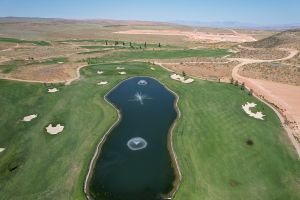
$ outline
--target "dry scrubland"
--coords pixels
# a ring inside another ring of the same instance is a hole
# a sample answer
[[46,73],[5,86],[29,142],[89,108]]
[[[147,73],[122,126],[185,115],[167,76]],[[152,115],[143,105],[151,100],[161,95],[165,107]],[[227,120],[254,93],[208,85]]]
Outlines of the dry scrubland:
[[300,68],[298,67],[287,65],[283,63],[279,63],[273,62],[275,63],[268,63],[252,64],[244,66],[240,71],[240,75],[251,78],[258,79],[266,80],[276,82],[293,85],[300,86]]

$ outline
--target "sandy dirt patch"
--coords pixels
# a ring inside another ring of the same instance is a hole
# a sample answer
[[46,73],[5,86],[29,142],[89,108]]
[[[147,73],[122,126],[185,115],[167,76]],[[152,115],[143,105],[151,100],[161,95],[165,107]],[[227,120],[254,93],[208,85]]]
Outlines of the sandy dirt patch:
[[102,81],[96,84],[99,85],[105,85],[109,83],[106,81]]
[[238,62],[212,62],[208,61],[210,62],[180,62],[168,63],[170,62],[164,63],[160,63],[160,65],[177,73],[181,73],[184,72],[190,76],[198,77],[202,79],[204,79],[216,81],[219,79],[224,81],[225,82],[229,82],[230,79],[232,75],[232,71]]
[[261,114],[263,113],[259,111],[255,113],[251,111],[251,108],[255,108],[256,106],[256,104],[254,103],[250,103],[248,102],[244,105],[242,105],[242,108],[249,116],[257,119],[264,120],[263,118],[265,115]]
[[48,91],[48,93],[54,93],[60,91],[56,88],[49,88]]
[[0,148],[0,153],[4,151],[6,149],[4,148]]
[[31,115],[25,116],[22,121],[28,122],[34,119],[35,117],[36,119],[38,115],[37,114],[33,114]]
[[59,124],[55,125],[57,126],[52,126],[52,124],[49,124],[46,128],[46,130],[49,134],[54,135],[55,135],[62,132],[64,128],[65,127]]
[[183,36],[187,38],[189,39],[187,40],[197,41],[218,42],[247,42],[256,41],[256,39],[250,35],[235,32],[229,33],[217,33],[197,32],[193,32],[174,30],[129,30],[125,31],[119,31],[114,33],[120,34],[139,35],[154,35],[175,36]]
[[171,77],[171,79],[179,81],[183,83],[191,83],[195,80],[194,79],[188,78],[189,79],[184,79],[186,78],[177,74],[173,74],[169,77]]

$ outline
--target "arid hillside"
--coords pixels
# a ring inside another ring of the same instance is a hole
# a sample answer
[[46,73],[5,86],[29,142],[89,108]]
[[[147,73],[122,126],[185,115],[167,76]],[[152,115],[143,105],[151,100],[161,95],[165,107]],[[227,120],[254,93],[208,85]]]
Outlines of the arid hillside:
[[295,29],[297,30],[290,30],[278,33],[269,37],[263,39],[255,42],[247,43],[248,48],[249,47],[260,48],[295,48],[299,49],[300,47],[300,29]]

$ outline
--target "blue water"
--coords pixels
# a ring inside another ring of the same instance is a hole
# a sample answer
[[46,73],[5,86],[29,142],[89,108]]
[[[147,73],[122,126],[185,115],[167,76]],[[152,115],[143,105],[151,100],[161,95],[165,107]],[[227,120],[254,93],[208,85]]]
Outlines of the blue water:
[[[167,147],[169,130],[177,115],[174,105],[176,97],[161,84],[157,80],[146,77],[136,77],[125,81],[107,95],[107,99],[119,109],[122,115],[121,120],[118,125],[114,127],[101,149],[100,154],[96,163],[90,185],[90,190],[94,199],[125,200],[152,200],[161,199],[161,194],[166,194],[172,190],[175,177],[174,170],[172,166],[171,157]],[[134,140],[135,143],[129,143],[136,146],[138,150],[134,150],[130,149],[127,143],[129,140],[136,137],[142,138],[147,143],[139,143],[139,140]],[[138,93],[145,97],[142,102],[137,100],[134,96]],[[141,80],[145,80],[148,84],[144,85],[136,84]]]

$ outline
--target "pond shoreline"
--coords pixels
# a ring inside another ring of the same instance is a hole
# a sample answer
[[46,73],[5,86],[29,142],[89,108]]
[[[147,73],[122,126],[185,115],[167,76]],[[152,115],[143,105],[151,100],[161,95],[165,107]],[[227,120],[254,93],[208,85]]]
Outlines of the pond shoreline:
[[172,136],[173,134],[173,130],[175,127],[177,120],[181,117],[181,113],[178,106],[179,97],[176,93],[171,90],[163,83],[157,79],[153,77],[147,76],[134,76],[125,79],[121,81],[107,92],[104,97],[104,99],[107,103],[113,107],[114,107],[117,112],[118,118],[106,132],[102,137],[100,141],[96,146],[96,149],[90,162],[87,174],[86,175],[84,183],[84,188],[83,188],[85,195],[88,200],[93,200],[93,198],[90,192],[89,186],[93,172],[96,162],[95,162],[98,158],[101,152],[101,149],[106,140],[108,136],[111,132],[113,128],[114,128],[118,125],[122,118],[122,116],[118,108],[110,102],[106,98],[109,93],[110,93],[125,81],[138,77],[146,77],[151,78],[157,81],[161,84],[163,85],[163,87],[173,94],[175,97],[174,107],[177,114],[176,118],[172,124],[169,130],[168,135],[168,139],[167,146],[169,153],[171,157],[172,164],[173,170],[174,168],[175,179],[172,184],[173,184],[173,186],[172,190],[168,193],[162,196],[166,199],[172,199],[175,195],[179,188],[179,184],[181,180],[181,174],[178,163],[177,159],[173,146]]

